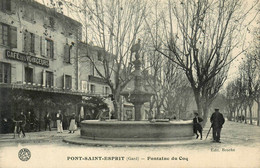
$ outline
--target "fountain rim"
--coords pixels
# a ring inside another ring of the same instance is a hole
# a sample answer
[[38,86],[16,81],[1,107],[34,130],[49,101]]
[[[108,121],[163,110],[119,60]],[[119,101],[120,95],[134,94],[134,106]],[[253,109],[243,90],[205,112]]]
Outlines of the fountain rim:
[[85,120],[81,121],[81,124],[90,124],[97,125],[95,124],[106,125],[170,125],[182,125],[193,124],[193,121],[191,120],[177,120],[165,122],[152,122],[147,120],[135,121],[136,120],[131,121],[127,121],[111,120],[107,120],[103,121],[97,120]]

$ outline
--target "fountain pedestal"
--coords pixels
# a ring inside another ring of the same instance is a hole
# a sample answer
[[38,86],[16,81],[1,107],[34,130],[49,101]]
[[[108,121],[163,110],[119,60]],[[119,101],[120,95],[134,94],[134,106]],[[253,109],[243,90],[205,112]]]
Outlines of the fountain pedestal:
[[[134,90],[131,92],[126,92],[126,91],[121,93],[127,100],[129,102],[133,104],[134,105],[135,113],[135,121],[140,121],[141,119],[141,111],[142,107],[145,102],[149,102],[152,95],[154,95],[154,93],[146,91],[143,87],[142,81],[141,66],[141,61],[139,60],[139,56],[136,56],[137,59],[136,60],[132,62],[134,64],[135,70],[133,73],[134,75]],[[137,52],[136,54],[138,54]]]

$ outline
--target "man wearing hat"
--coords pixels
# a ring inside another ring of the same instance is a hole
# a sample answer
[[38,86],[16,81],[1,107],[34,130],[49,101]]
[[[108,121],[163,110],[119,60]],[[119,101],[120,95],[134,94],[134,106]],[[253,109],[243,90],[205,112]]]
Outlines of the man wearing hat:
[[225,120],[222,113],[219,112],[219,109],[215,109],[215,111],[211,116],[210,120],[212,124],[213,132],[213,138],[214,142],[222,143],[220,141],[220,135],[222,127],[223,123],[224,125]]
[[200,138],[202,141],[202,127],[200,123],[204,120],[200,117],[199,118],[199,114],[196,112],[194,113],[195,117],[193,119],[193,130],[196,135],[196,139],[198,139],[199,136],[197,132],[201,133],[200,134]]

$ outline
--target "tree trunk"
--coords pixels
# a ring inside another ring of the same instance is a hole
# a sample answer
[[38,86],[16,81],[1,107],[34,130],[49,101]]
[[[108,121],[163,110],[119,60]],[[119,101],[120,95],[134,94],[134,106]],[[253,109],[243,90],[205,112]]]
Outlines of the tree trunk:
[[252,105],[253,104],[249,105],[249,109],[250,117],[250,124],[251,126],[253,124],[252,119]]
[[237,110],[236,122],[239,122],[239,113],[240,109]]
[[118,110],[118,105],[119,103],[115,100],[113,101],[114,111],[114,116],[118,116],[116,117],[119,118],[118,114],[119,108]]
[[202,127],[204,127],[206,125],[208,118],[209,109],[208,108],[209,106],[208,105],[204,105],[203,110],[203,120]]
[[244,108],[245,114],[245,124],[247,124],[247,108]]
[[194,93],[195,101],[196,103],[199,116],[202,116],[202,106],[201,102],[200,93],[197,91],[193,91]]
[[258,110],[257,115],[257,126],[259,126],[260,124],[260,104],[259,97],[257,103],[258,104],[258,108],[257,112]]
[[114,109],[114,116],[116,116],[119,121],[121,119],[120,110],[120,106],[119,108],[120,102],[120,89],[112,89],[112,93],[114,97],[113,103]]

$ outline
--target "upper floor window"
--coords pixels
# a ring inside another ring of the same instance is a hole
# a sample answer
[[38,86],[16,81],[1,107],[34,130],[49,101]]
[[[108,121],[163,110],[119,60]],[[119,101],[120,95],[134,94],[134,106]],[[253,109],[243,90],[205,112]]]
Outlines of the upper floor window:
[[24,51],[26,52],[30,52],[34,53],[35,51],[35,35],[32,33],[28,32],[24,32]]
[[64,60],[66,63],[70,63],[71,55],[71,48],[73,48],[69,45],[67,43],[64,47]]
[[49,25],[51,28],[55,28],[55,19],[53,17],[49,17]]
[[34,10],[32,8],[28,8],[27,5],[25,8],[24,6],[23,14],[23,18],[28,21],[32,22],[35,21],[34,16]]
[[0,0],[0,10],[5,11],[11,11],[11,0]]
[[49,27],[53,29],[55,29],[55,24],[56,26],[55,22],[55,18],[53,17],[48,17],[44,16],[44,25],[42,25],[46,28]]
[[46,87],[52,87],[53,85],[53,72],[47,71],[46,72]]
[[46,56],[50,58],[54,58],[54,45],[52,40],[46,39],[45,38],[46,42]]
[[0,83],[11,83],[11,64],[7,63],[0,62]]
[[41,37],[40,43],[40,47],[41,55],[45,57],[54,58],[54,44],[53,40],[45,38],[46,37]]
[[33,83],[33,68],[27,67],[25,67],[25,82],[28,83]]
[[3,23],[0,23],[0,45],[8,46],[12,48],[17,48],[17,28]]

